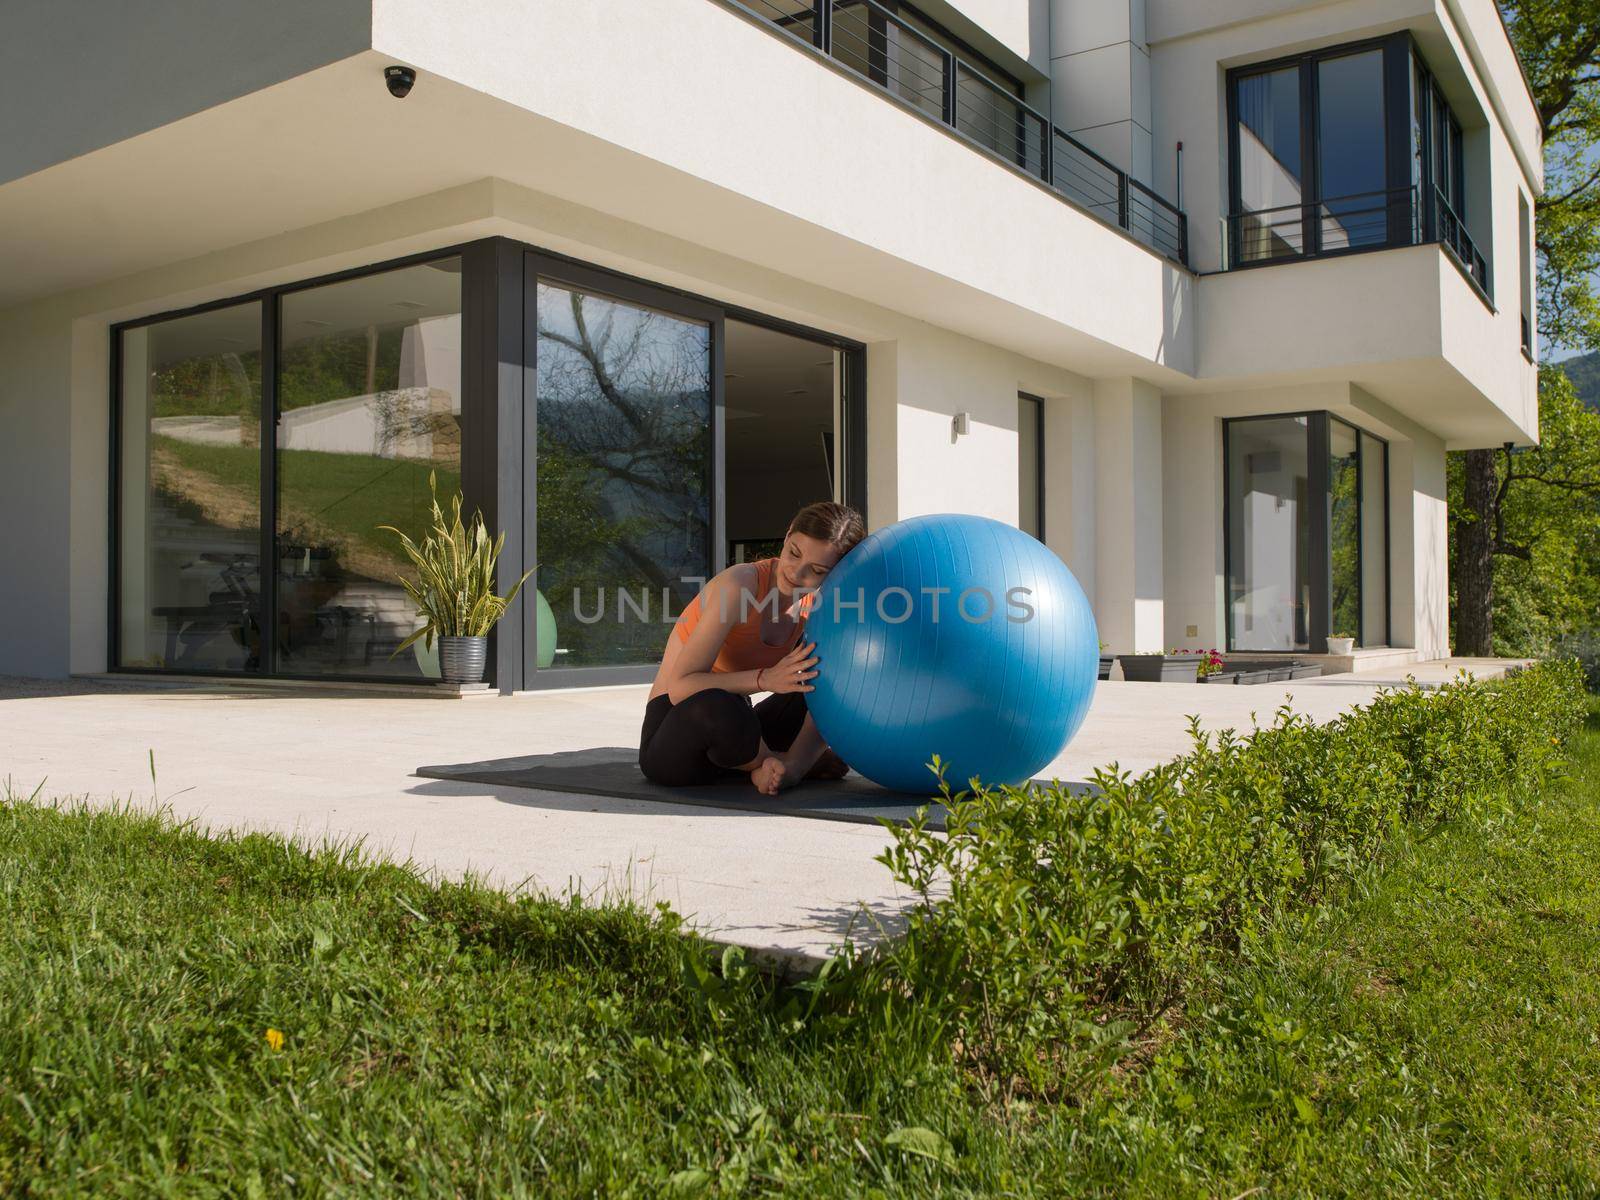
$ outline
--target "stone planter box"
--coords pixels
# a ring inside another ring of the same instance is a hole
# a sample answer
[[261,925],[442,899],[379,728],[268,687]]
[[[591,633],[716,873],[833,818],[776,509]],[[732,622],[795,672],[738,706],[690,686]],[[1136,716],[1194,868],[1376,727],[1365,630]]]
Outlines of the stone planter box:
[[1305,664],[1294,661],[1283,662],[1237,659],[1224,661],[1224,669],[1200,681],[1205,683],[1222,684],[1253,685],[1319,677],[1322,673],[1321,667],[1315,664]]
[[1195,656],[1172,656],[1156,654],[1128,654],[1117,656],[1122,665],[1125,680],[1143,682],[1196,682],[1199,659]]
[[1101,655],[1099,661],[1097,680],[1102,681],[1109,680],[1112,667],[1116,660],[1115,656]]

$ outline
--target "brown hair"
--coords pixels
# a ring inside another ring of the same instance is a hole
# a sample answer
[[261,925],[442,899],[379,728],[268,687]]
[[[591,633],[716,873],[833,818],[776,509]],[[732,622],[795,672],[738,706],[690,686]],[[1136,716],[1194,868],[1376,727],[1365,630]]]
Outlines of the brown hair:
[[798,512],[791,522],[787,533],[797,532],[833,545],[838,549],[841,557],[855,547],[866,535],[865,524],[860,514],[852,508],[829,500],[808,505]]

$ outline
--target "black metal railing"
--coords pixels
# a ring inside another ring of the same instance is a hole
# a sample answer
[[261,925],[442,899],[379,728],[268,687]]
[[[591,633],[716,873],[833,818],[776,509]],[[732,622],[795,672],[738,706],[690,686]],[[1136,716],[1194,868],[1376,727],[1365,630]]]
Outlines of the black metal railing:
[[1038,179],[1069,202],[1127,233],[1166,257],[1188,263],[1187,217],[1175,206],[1054,125],[1044,115],[954,52],[873,0],[727,0],[825,54],[896,99],[944,125],[975,146]]
[[1489,287],[1489,274],[1487,261],[1468,234],[1464,223],[1448,202],[1442,191],[1437,188],[1433,190],[1433,214],[1437,240],[1456,256],[1458,261],[1486,295]]
[[1462,222],[1438,189],[1427,189],[1427,202],[1421,201],[1415,186],[1360,193],[1231,214],[1225,219],[1226,263],[1232,268],[1436,242],[1447,249],[1486,299],[1489,292],[1489,268]]

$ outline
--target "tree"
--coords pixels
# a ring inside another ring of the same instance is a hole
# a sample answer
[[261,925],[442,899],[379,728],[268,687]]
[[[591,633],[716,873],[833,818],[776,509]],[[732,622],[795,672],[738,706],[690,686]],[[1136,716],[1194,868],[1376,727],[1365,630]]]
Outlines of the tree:
[[[1495,494],[1478,498],[1478,506],[1494,514],[1487,539],[1491,548],[1495,610],[1489,653],[1539,653],[1575,629],[1591,626],[1600,601],[1600,415],[1584,407],[1568,378],[1558,367],[1541,374],[1541,443],[1530,449],[1485,451],[1495,467],[1488,479]],[[1476,484],[1462,462],[1452,463],[1452,503],[1468,499],[1465,489]],[[1457,580],[1458,596],[1466,585]]]
[[[1600,19],[1600,0],[1506,0],[1500,5],[1528,78],[1544,138],[1545,192],[1535,203],[1540,325],[1543,342],[1587,350],[1600,346],[1600,303],[1595,282],[1600,266]],[[1462,455],[1451,497],[1457,653],[1490,656],[1496,649],[1496,587],[1510,569],[1508,560],[1532,564],[1535,544],[1554,528],[1547,519],[1529,532],[1534,541],[1525,543],[1507,531],[1529,523],[1512,505],[1543,513],[1566,507],[1572,525],[1594,508],[1600,489],[1595,460],[1553,461],[1558,451],[1582,455],[1592,444],[1587,436],[1566,437],[1565,426],[1582,425],[1583,414],[1571,412],[1571,391],[1564,377],[1546,368],[1540,383],[1541,425],[1551,420],[1564,430],[1537,452],[1545,469],[1525,473],[1508,450],[1470,450]]]

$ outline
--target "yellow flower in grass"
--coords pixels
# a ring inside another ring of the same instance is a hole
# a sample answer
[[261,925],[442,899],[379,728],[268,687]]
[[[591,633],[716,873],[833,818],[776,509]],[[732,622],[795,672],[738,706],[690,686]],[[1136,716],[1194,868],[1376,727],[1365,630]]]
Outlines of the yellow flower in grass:
[[274,1051],[281,1051],[284,1044],[284,1034],[279,1030],[275,1028],[268,1028],[265,1033],[265,1038],[270,1048]]

